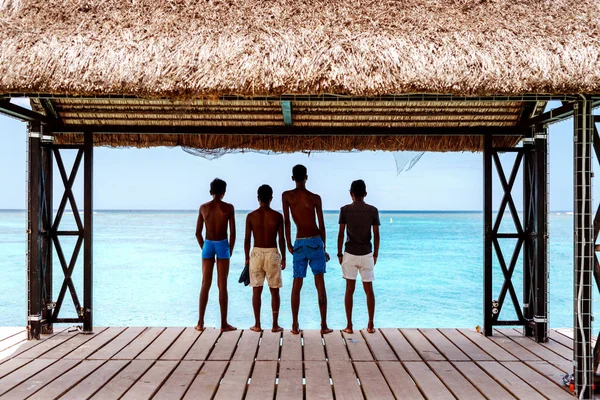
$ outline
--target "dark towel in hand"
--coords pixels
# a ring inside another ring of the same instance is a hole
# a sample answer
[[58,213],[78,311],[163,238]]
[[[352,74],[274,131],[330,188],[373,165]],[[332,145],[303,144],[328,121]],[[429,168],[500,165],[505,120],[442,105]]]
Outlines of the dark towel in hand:
[[238,282],[240,283],[244,283],[245,286],[248,286],[250,283],[249,268],[249,264],[245,264],[245,266],[239,278]]

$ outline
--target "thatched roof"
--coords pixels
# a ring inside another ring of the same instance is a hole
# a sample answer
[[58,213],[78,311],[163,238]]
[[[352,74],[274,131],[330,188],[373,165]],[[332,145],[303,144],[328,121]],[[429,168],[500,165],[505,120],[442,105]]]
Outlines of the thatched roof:
[[0,92],[39,92],[76,95],[121,94],[149,98],[194,98],[224,95],[291,94],[313,94],[330,93],[366,96],[411,93],[437,93],[471,95],[541,93],[600,93],[600,2],[596,0],[406,0],[402,1],[378,0],[208,0],[0,0]]

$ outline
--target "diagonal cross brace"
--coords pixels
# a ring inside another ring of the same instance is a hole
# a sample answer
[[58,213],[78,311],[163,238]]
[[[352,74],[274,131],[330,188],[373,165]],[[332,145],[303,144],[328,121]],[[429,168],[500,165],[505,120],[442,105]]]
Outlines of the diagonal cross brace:
[[493,158],[504,193],[498,212],[494,226],[493,231],[497,235],[507,204],[508,205],[518,234],[522,234],[523,230],[519,218],[511,193],[523,158],[523,152],[518,152],[508,182],[506,179],[502,165],[497,152],[493,152]]
[[66,294],[66,289],[68,288],[77,313],[79,314],[81,307],[71,276],[73,272],[83,241],[83,236],[79,235],[70,260],[69,265],[67,265],[58,237],[53,234],[53,240],[60,263],[65,277],[62,284],[53,314],[53,319],[57,318]]
[[75,221],[79,231],[83,232],[83,226],[72,191],[72,187],[76,177],[83,155],[83,149],[78,150],[71,172],[68,178],[66,172],[59,150],[55,148],[54,151],[56,161],[65,189],[61,200],[53,226],[53,231],[56,232],[61,221],[65,208],[67,200],[68,200],[71,206]]
[[519,302],[515,292],[512,280],[512,276],[516,266],[523,242],[522,238],[518,238],[508,269],[507,267],[497,238],[493,238],[493,243],[502,272],[504,277],[504,281],[500,293],[498,300],[498,313],[492,317],[497,321],[502,309],[507,290],[509,294],[519,321],[525,321],[522,312],[519,306]]

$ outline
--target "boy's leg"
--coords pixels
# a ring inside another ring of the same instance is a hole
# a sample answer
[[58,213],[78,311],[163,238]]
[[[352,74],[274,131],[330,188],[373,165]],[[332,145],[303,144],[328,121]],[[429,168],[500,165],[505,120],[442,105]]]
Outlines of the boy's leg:
[[261,332],[260,314],[261,308],[261,298],[263,287],[262,286],[258,287],[253,287],[253,291],[252,302],[254,312],[255,320],[255,325],[249,329],[256,332]]
[[347,318],[347,327],[343,331],[347,333],[353,333],[352,315],[353,309],[353,295],[355,290],[356,280],[346,279],[345,305],[345,309]]
[[374,325],[375,300],[372,282],[363,282],[364,292],[365,290],[368,312],[368,316],[369,320],[367,330],[370,334],[375,332]]
[[221,317],[221,332],[229,331],[238,329],[228,324],[227,319],[228,305],[228,301],[227,282],[230,263],[230,259],[217,259],[217,274],[218,278],[219,298]]
[[280,332],[284,330],[278,324],[278,317],[280,306],[280,299],[279,288],[270,288],[271,295],[271,299],[272,313],[273,319],[272,332]]
[[215,261],[213,257],[212,259],[202,259],[202,283],[199,298],[199,318],[198,323],[195,329],[200,331],[204,331],[204,317],[208,300],[210,288],[212,283],[214,264]]
[[332,329],[328,328],[326,320],[327,314],[327,297],[324,280],[324,273],[319,273],[321,274],[314,275],[315,285],[317,290],[318,296],[318,301],[321,317],[321,334],[326,334],[332,332]]
[[298,316],[300,304],[300,293],[303,283],[303,278],[294,278],[293,283],[291,296],[291,300],[292,316],[293,319],[291,332],[294,334],[298,334],[300,333],[298,320]]

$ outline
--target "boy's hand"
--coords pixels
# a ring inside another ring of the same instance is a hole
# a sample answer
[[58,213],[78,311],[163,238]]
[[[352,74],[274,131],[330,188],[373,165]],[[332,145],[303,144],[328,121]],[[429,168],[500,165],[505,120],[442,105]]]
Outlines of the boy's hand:
[[287,244],[288,251],[292,254],[293,254],[293,246],[291,244]]
[[330,257],[328,253],[326,252],[325,251],[325,256],[326,262],[329,262],[330,261]]
[[378,254],[373,254],[374,261],[374,265],[376,265],[378,256]]
[[339,264],[342,265],[343,260],[343,256],[338,255]]
[[286,261],[287,260],[283,259],[281,261],[281,270],[285,270],[286,266]]
[[249,266],[249,259],[247,258],[246,257],[244,266]]

